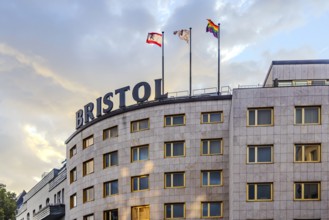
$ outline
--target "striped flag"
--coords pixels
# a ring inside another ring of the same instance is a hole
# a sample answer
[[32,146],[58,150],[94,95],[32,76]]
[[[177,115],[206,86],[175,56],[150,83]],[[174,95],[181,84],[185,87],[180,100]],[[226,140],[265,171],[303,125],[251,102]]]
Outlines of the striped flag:
[[149,33],[148,33],[146,41],[146,43],[151,44],[155,44],[161,47],[162,45],[162,34],[153,32]]
[[213,33],[213,36],[217,38],[218,38],[218,33],[219,29],[218,25],[215,25],[209,18],[208,20],[207,18],[208,22],[206,29],[206,33],[207,32]]

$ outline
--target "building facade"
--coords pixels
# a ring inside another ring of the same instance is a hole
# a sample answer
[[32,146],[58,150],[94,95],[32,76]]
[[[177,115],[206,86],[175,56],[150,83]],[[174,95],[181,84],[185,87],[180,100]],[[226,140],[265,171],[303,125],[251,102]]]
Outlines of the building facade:
[[126,220],[167,219],[229,219],[262,220],[300,219],[319,220],[329,219],[329,136],[329,60],[307,60],[303,61],[273,61],[262,87],[240,88],[234,89],[232,94],[205,94],[189,97],[178,97],[141,103],[110,112],[97,118],[77,129],[67,140],[67,155],[65,189],[65,219],[73,220],[114,219]]

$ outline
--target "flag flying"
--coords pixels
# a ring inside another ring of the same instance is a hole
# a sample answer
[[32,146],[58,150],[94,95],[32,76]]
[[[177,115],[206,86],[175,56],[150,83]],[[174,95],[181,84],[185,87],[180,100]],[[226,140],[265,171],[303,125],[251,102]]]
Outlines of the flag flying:
[[180,39],[185,40],[188,44],[190,36],[190,31],[185,29],[181,29],[183,30],[174,31],[173,34],[175,35],[177,34]]
[[219,29],[218,25],[215,25],[209,18],[208,20],[207,18],[208,22],[206,29],[206,33],[207,32],[213,33],[213,36],[217,38],[218,38],[218,33]]
[[149,33],[148,33],[146,41],[146,43],[153,44],[155,44],[161,47],[162,45],[162,34],[153,32]]

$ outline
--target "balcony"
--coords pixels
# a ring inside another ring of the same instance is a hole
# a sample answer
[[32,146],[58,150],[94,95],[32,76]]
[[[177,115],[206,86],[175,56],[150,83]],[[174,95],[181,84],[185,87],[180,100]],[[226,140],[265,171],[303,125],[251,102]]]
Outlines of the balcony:
[[57,220],[64,216],[65,216],[65,205],[63,204],[58,204],[54,205],[49,205],[43,208],[38,212],[34,215],[33,219],[36,220]]

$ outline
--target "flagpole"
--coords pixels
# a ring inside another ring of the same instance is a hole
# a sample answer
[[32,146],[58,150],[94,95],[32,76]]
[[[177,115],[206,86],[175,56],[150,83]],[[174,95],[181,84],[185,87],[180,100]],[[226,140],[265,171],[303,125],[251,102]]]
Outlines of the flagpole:
[[191,97],[192,91],[192,73],[191,66],[192,58],[192,54],[191,49],[192,51],[191,47],[192,39],[192,29],[190,26],[189,30],[190,28],[190,62],[189,66],[190,70],[189,76],[190,80],[189,90],[190,90],[189,96]]
[[220,95],[220,23],[218,23],[218,95]]
[[162,94],[164,94],[164,31],[162,31]]

